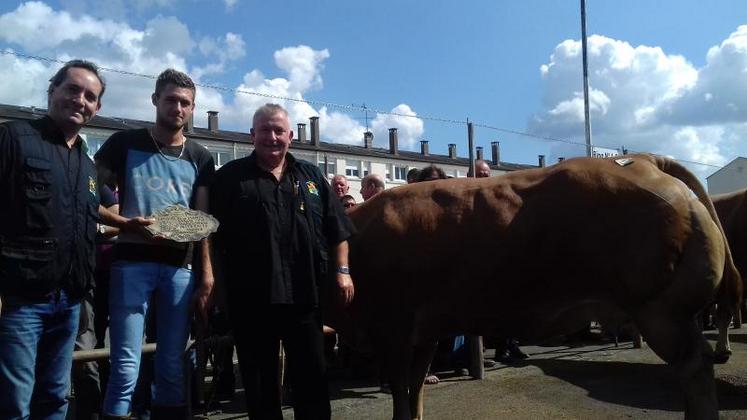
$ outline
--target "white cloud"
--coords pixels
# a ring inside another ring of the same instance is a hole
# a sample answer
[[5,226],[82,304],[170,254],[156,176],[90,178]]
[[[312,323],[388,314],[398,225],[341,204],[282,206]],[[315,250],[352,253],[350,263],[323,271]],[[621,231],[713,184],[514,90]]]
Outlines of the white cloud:
[[290,78],[291,87],[301,92],[311,89],[316,89],[321,88],[323,84],[321,74],[323,67],[323,63],[330,55],[327,49],[321,50],[315,50],[305,45],[301,45],[296,47],[287,47],[277,51],[274,54],[275,63],[280,69],[286,71]]
[[424,132],[424,127],[423,120],[415,116],[417,115],[407,104],[400,104],[391,110],[391,113],[399,115],[385,114],[379,114],[372,120],[372,131],[374,134],[374,143],[381,147],[388,147],[388,128],[397,128],[398,146],[402,149],[413,149],[417,141],[420,140]]
[[230,11],[231,10],[235,7],[238,2],[238,0],[224,0],[224,5],[225,3],[226,10]]
[[[212,75],[223,73],[230,63],[235,63],[246,55],[246,45],[241,35],[229,32],[219,36],[201,36],[197,43],[186,24],[174,17],[158,16],[147,21],[143,28],[134,27],[125,22],[56,10],[41,2],[27,2],[0,16],[0,45],[9,45],[21,52],[29,52],[63,61],[75,58],[83,58],[93,61],[102,67],[147,75],[156,75],[169,66],[189,73],[198,83]],[[221,128],[248,131],[254,111],[267,102],[282,103],[288,110],[292,123],[307,123],[310,116],[319,116],[321,136],[324,140],[362,145],[364,126],[346,113],[324,107],[317,109],[302,100],[309,91],[323,88],[322,70],[331,53],[326,49],[317,50],[305,45],[285,47],[275,52],[274,57],[280,76],[267,76],[257,68],[246,71],[240,83],[228,87],[257,94],[235,93],[198,87],[195,116],[196,126],[207,126],[207,111],[219,111]],[[61,65],[7,55],[0,55],[0,97],[7,103],[45,107],[47,80]],[[102,115],[149,120],[153,120],[154,112],[150,99],[155,80],[114,72],[102,72],[108,87],[103,99]],[[423,122],[418,118],[389,115],[370,115],[377,145],[387,148],[388,128],[397,127],[401,149],[411,148],[423,132]],[[168,7],[174,4],[170,0],[156,1],[140,0],[137,7]],[[392,112],[405,115],[416,115],[407,104],[400,104]]]
[[[747,155],[747,144],[734,140],[747,131],[747,26],[741,26],[719,45],[709,49],[704,68],[696,68],[682,56],[667,54],[659,47],[633,46],[626,42],[595,35],[588,39],[591,126],[594,144],[614,148],[624,146],[631,150],[652,152],[670,155],[680,159],[711,164],[724,164],[740,154]],[[580,41],[566,40],[556,47],[547,63],[539,68],[545,86],[542,110],[530,119],[529,130],[537,134],[584,143],[584,129]],[[559,143],[554,146],[551,159],[585,154],[585,147]],[[692,167],[700,176],[712,172],[713,168],[701,165]]]

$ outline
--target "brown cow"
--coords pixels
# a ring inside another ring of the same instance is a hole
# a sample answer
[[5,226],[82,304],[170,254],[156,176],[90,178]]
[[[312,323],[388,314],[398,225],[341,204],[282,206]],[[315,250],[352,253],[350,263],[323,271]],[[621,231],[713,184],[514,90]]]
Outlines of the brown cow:
[[[552,167],[514,172],[499,177],[434,181],[390,189],[348,213],[359,231],[351,242],[350,264],[356,284],[356,299],[350,309],[354,320],[367,328],[386,368],[392,390],[394,419],[422,418],[422,386],[437,336],[460,333],[537,339],[571,331],[587,320],[589,307],[603,307],[613,312],[625,313],[634,320],[652,349],[678,372],[684,389],[687,418],[718,418],[713,369],[713,352],[696,325],[695,316],[720,290],[723,303],[738,293],[734,285],[740,283],[712,206],[702,187],[688,171],[673,161],[648,155],[632,155],[621,159],[570,159]],[[701,199],[695,200],[685,184]]]
[[[747,189],[742,189],[731,193],[721,194],[711,196],[716,211],[723,227],[724,232],[727,238],[734,261],[736,267],[742,275],[743,282],[747,281],[747,277],[743,274],[747,274]],[[735,327],[740,327],[739,320],[735,320]]]

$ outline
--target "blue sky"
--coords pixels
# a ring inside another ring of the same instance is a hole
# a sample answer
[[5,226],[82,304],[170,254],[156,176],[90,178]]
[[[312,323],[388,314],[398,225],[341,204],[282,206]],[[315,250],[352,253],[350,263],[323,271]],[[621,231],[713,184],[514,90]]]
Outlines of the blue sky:
[[[488,149],[491,141],[500,140],[503,161],[536,164],[538,154],[547,154],[549,164],[559,158],[583,154],[584,135],[581,108],[580,14],[578,1],[533,0],[475,1],[375,1],[135,0],[71,0],[27,2],[4,0],[0,7],[0,73],[0,103],[44,106],[46,80],[58,65],[8,53],[30,54],[61,60],[82,56],[112,68],[155,76],[168,65],[187,71],[201,83],[339,105],[366,104],[368,109],[416,115],[421,118],[369,113],[376,145],[386,145],[386,128],[398,127],[402,147],[417,149],[419,139],[429,139],[432,152],[446,154],[448,143],[457,143],[459,155],[467,156],[465,124],[434,121],[428,117],[477,122],[476,143]],[[587,0],[587,18],[590,52],[592,123],[595,144],[654,152],[708,165],[690,165],[702,178],[747,150],[747,8],[742,1],[629,1]],[[153,119],[149,96],[154,83],[149,79],[107,73],[110,85],[101,114]],[[288,103],[295,122],[306,122],[309,116],[320,115],[323,139],[349,143],[362,142],[363,113],[313,103]],[[198,93],[197,125],[204,125],[206,110],[219,110],[222,128],[248,131],[252,110],[267,100],[261,97],[203,88]],[[565,140],[556,142],[486,128],[481,125]]]

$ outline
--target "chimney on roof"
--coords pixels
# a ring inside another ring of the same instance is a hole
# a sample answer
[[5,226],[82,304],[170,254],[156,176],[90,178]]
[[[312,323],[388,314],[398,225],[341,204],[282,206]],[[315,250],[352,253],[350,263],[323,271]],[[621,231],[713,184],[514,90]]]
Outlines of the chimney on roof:
[[372,132],[368,131],[366,131],[363,136],[364,140],[364,146],[367,150],[368,149],[372,148],[373,142],[373,138],[374,136]]
[[304,143],[307,141],[306,136],[306,124],[304,123],[298,123],[297,126],[297,138],[298,142]]
[[545,167],[545,155],[538,155],[538,161],[539,167]]
[[398,141],[397,128],[389,128],[389,137],[390,153],[394,155],[398,155]]
[[422,140],[420,141],[421,145],[421,154],[425,156],[428,156],[429,154],[429,141],[427,140]]
[[483,146],[477,146],[476,149],[476,159],[479,160],[484,160]]
[[448,153],[450,158],[452,159],[456,159],[457,157],[456,144],[451,143],[453,144],[448,144]]
[[310,127],[311,144],[317,147],[319,146],[319,116],[310,117]]
[[208,111],[208,127],[209,131],[213,132],[217,132],[219,130],[218,119],[218,111]]
[[190,114],[189,118],[188,118],[184,128],[184,131],[188,133],[193,133],[194,131],[194,114]]
[[491,141],[492,163],[494,165],[499,165],[500,161],[500,149],[499,142],[497,141],[493,141],[492,143]]

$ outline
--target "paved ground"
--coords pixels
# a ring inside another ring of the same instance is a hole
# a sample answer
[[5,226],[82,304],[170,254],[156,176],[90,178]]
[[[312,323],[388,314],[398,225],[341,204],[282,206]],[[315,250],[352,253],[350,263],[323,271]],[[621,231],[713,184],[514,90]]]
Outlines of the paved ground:
[[[426,386],[425,417],[429,419],[610,419],[646,418],[679,419],[683,417],[682,396],[672,370],[665,365],[644,344],[644,350],[633,349],[631,343],[626,342],[617,347],[610,343],[588,341],[572,346],[526,346],[521,348],[532,356],[525,362],[511,366],[501,364],[487,370],[486,379],[477,381],[444,373],[440,384]],[[731,331],[734,354],[728,364],[716,366],[716,378],[722,419],[747,419],[747,327]],[[331,384],[333,419],[391,419],[391,396],[381,392],[376,383],[335,380]],[[223,406],[223,413],[211,415],[210,419],[243,419],[241,402],[243,395],[239,394],[234,404]],[[286,419],[293,419],[292,410],[286,407],[284,414]],[[709,332],[705,335],[710,339],[715,339],[715,333]]]

